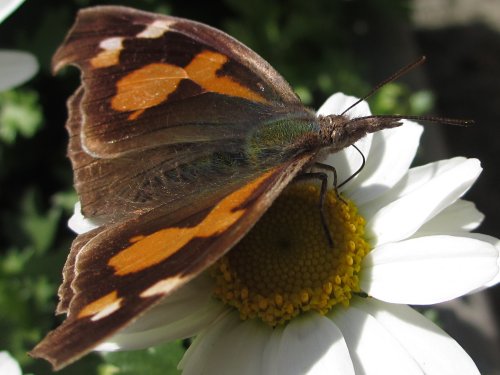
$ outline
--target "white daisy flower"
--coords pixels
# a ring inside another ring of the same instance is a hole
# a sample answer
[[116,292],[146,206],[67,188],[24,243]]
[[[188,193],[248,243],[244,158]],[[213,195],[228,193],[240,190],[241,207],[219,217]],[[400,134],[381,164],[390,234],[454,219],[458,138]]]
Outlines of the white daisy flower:
[[[418,147],[422,126],[405,120],[403,126],[369,135],[356,144],[368,160],[365,167],[352,181],[342,187],[340,200],[333,190],[328,192],[325,208],[334,248],[329,246],[318,212],[319,189],[314,182],[291,184],[249,234],[211,269],[183,287],[134,323],[96,348],[105,351],[145,348],[165,341],[196,336],[180,364],[184,375],[266,374],[470,374],[479,373],[473,361],[457,343],[439,328],[407,305],[432,304],[446,301],[499,282],[499,244],[496,238],[469,232],[478,226],[484,217],[472,203],[460,199],[481,173],[479,160],[459,157],[409,169]],[[361,156],[353,147],[329,156],[321,162],[334,166],[341,182],[352,175],[361,165]],[[318,112],[323,115],[340,113],[358,99],[335,93]],[[371,115],[367,103],[362,102],[348,113],[352,117]],[[81,217],[72,221],[72,228],[80,232],[88,230],[89,222]]]
[[[12,50],[0,50],[0,92],[7,90],[20,85],[28,80],[35,75],[39,67],[36,58],[30,53],[22,51]],[[0,23],[19,7],[25,0],[2,0],[0,3]]]

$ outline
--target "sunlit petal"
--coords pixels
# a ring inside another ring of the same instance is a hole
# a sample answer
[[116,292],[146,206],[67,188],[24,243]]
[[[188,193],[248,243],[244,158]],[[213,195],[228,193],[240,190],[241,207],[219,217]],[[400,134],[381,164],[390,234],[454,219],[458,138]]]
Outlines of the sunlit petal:
[[82,234],[99,227],[101,224],[96,220],[91,219],[84,217],[81,211],[81,203],[78,201],[75,205],[73,214],[70,218],[68,222],[68,227],[76,233],[78,234]]
[[346,343],[341,332],[334,323],[327,318],[314,313],[293,320],[286,327],[276,329],[273,340],[270,344],[271,348],[270,352],[275,356],[265,362],[270,366],[262,373],[270,375],[320,375],[328,373],[341,374],[354,374],[354,370]]
[[461,231],[468,232],[475,229],[480,225],[484,218],[484,214],[478,211],[474,203],[460,199],[455,202],[446,208],[433,218],[427,222],[417,231],[417,235],[421,236],[425,234],[436,234],[457,231]]
[[255,320],[240,321],[237,314],[232,313],[227,315],[198,336],[186,353],[179,366],[183,371],[183,375],[197,375],[201,374],[212,375],[232,375],[236,374],[249,375],[261,374],[262,360],[265,349],[273,330]]
[[407,238],[417,231],[422,225],[448,206],[453,203],[467,191],[475,181],[481,172],[479,161],[475,159],[467,159],[453,168],[438,175],[422,185],[393,202],[381,208],[367,223],[367,227],[375,236],[374,245],[382,244]]
[[355,307],[351,307],[347,310],[339,309],[330,314],[331,317],[342,331],[349,348],[350,354],[354,364],[356,375],[401,374],[423,374],[418,363],[414,360],[396,338],[393,337],[375,318],[363,311]]
[[425,165],[411,168],[403,178],[391,189],[386,193],[376,199],[362,205],[360,208],[367,219],[369,219],[375,215],[380,209],[388,205],[402,197],[415,191],[426,184],[434,178],[455,168],[466,161],[468,159],[461,157],[456,157],[450,159],[429,163]]
[[366,164],[359,177],[346,185],[345,190],[346,195],[351,199],[355,201],[357,205],[361,205],[381,195],[396,184],[407,172],[415,156],[423,129],[422,126],[410,121],[403,121],[403,125],[397,128],[385,130],[374,134],[370,151],[367,157]]
[[453,375],[478,374],[479,372],[473,361],[457,342],[450,337],[441,329],[426,318],[411,308],[405,305],[390,304],[368,298],[362,300],[356,299],[352,305],[374,317],[406,350],[410,355],[420,366],[423,374],[434,375]]
[[370,295],[381,300],[394,303],[417,304],[431,304],[445,301],[458,297],[476,289],[492,279],[498,272],[497,260],[498,256],[498,249],[486,242],[470,238],[441,235],[415,238],[404,241],[382,245],[373,250],[364,260],[363,270],[361,276],[361,288]]

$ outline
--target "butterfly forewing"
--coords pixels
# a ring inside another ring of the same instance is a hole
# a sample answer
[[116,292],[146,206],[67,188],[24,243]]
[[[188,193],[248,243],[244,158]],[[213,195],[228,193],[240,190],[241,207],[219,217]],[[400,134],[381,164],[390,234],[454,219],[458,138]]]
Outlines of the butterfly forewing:
[[234,139],[240,137],[257,123],[276,118],[280,112],[293,106],[301,108],[300,102],[284,79],[268,64],[252,51],[228,35],[205,25],[173,17],[157,15],[127,8],[103,6],[80,11],[75,25],[52,60],[55,71],[67,64],[74,64],[82,69],[83,98],[81,104],[84,116],[82,134],[85,149],[94,156],[109,157],[166,144]]

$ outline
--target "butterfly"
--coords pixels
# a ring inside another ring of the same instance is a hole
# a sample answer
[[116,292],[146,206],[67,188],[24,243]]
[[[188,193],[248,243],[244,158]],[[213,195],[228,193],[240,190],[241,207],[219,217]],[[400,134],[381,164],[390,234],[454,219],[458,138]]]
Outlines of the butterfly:
[[68,101],[69,156],[74,172],[74,183],[84,215],[102,224],[92,231],[79,235],[74,241],[64,268],[57,313],[67,315],[66,320],[39,343],[30,354],[48,360],[57,370],[76,360],[212,265],[241,239],[260,218],[286,186],[310,167],[322,152],[336,152],[352,144],[368,133],[401,125],[400,118],[370,116],[352,119],[342,114],[320,117],[304,106],[287,82],[263,59],[247,47],[221,31],[194,21],[116,6],[100,6],[80,10],[74,25],[53,57],[54,72],[69,64],[78,66],[82,73],[82,84]]

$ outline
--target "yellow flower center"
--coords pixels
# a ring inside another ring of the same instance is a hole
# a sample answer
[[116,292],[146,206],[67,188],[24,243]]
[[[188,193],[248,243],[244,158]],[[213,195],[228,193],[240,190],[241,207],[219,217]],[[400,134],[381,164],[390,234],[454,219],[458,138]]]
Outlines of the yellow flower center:
[[215,282],[214,295],[225,303],[239,310],[241,319],[258,318],[272,326],[282,324],[301,313],[310,310],[325,314],[336,304],[348,305],[353,293],[360,292],[358,275],[361,267],[361,261],[371,248],[364,237],[365,219],[358,214],[356,206],[344,197],[345,202],[339,200],[333,190],[328,192],[325,201],[325,210],[327,221],[333,242],[333,249],[329,244],[321,222],[320,210],[318,206],[320,190],[315,184],[296,183],[288,187],[244,239],[225,256],[218,261],[212,271]]

